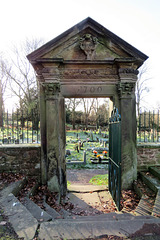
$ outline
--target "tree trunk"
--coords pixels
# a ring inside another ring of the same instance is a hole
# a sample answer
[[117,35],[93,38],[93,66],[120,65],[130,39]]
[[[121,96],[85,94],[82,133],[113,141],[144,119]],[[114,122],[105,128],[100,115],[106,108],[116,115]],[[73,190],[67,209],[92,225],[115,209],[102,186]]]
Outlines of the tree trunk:
[[72,125],[74,131],[75,129],[75,109],[73,109],[72,112]]

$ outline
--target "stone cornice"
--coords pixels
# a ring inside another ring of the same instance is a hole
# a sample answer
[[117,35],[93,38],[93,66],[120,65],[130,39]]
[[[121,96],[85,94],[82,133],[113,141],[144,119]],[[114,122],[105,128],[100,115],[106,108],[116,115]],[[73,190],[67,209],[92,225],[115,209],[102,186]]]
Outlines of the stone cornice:
[[124,67],[125,68],[120,68],[118,69],[118,73],[120,80],[120,81],[125,83],[126,82],[134,82],[134,84],[137,80],[138,70],[136,69]]
[[120,68],[119,70],[119,74],[133,74],[138,75],[139,71],[135,69],[129,68]]

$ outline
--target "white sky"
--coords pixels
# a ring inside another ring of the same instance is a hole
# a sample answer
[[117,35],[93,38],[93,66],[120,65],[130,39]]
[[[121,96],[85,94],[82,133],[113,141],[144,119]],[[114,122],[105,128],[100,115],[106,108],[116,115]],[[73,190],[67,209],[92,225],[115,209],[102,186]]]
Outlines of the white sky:
[[152,107],[156,107],[158,100],[160,103],[160,78],[159,74],[160,38],[160,0],[58,0],[44,0],[46,1],[38,0],[0,0],[0,21],[1,25],[0,30],[0,52],[12,47],[13,44],[18,44],[28,38],[42,38],[47,42],[62,33],[66,30],[89,16],[111,31],[150,57],[147,61],[149,67],[151,80],[147,83],[150,90],[145,99],[148,104],[148,108]]

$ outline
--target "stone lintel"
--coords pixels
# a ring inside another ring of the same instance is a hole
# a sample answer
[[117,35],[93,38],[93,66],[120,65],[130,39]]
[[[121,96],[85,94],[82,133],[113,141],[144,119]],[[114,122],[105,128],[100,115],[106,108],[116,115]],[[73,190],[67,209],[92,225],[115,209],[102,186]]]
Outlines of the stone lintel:
[[74,85],[76,84],[70,85],[61,85],[61,92],[64,97],[100,97],[111,97],[115,95],[117,90],[116,87],[115,83],[113,84],[107,85],[103,85],[95,83],[93,84],[81,84]]

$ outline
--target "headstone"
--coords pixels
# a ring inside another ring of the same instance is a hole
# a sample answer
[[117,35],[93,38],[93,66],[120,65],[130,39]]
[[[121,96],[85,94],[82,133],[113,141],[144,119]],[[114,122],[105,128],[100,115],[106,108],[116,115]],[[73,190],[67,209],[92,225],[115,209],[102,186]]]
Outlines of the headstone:
[[19,144],[19,139],[16,139],[15,142],[15,144]]
[[70,150],[66,150],[66,155],[69,155],[67,156],[71,155],[71,151]]
[[93,140],[93,133],[94,132],[90,131],[90,138],[92,142]]
[[78,145],[80,151],[82,146],[81,144],[81,141],[80,142],[79,140]]
[[5,138],[2,140],[3,144],[8,144],[8,140],[9,139]]
[[83,154],[83,159],[85,165],[86,163],[86,151],[84,151]]

